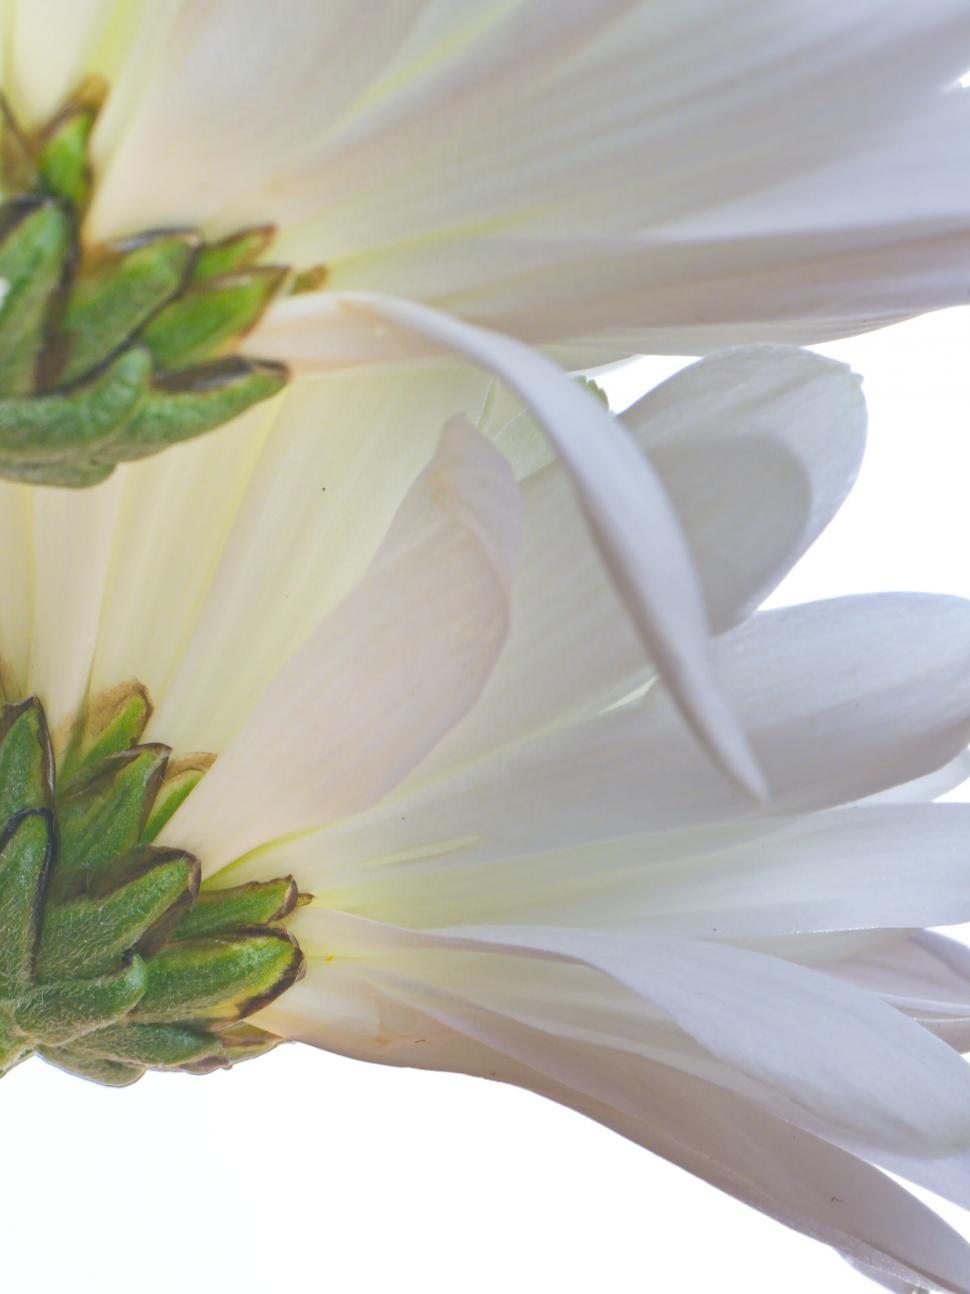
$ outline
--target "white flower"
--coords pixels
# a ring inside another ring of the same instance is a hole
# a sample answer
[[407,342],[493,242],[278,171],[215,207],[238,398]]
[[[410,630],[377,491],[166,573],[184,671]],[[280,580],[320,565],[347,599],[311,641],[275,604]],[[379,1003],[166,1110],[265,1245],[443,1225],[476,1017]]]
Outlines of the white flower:
[[[258,219],[281,225],[280,256],[298,264],[326,263],[331,291],[373,292],[425,302],[466,320],[545,344],[605,334],[604,349],[684,352],[754,337],[804,341],[842,333],[966,299],[968,103],[957,82],[970,64],[970,15],[958,0],[901,5],[891,0],[785,0],[767,7],[744,0],[523,0],[486,8],[475,0],[289,0],[283,13],[255,0],[149,5],[126,15],[113,3],[32,3],[14,5],[8,63],[13,104],[33,119],[53,111],[82,75],[97,70],[118,88],[93,141],[102,177],[91,220],[94,237],[112,237],[161,223],[230,227]],[[369,330],[349,339],[343,326],[324,337],[331,355],[376,347]]]
[[527,0],[485,9],[477,0],[289,0],[283,12],[256,0],[120,4],[113,0],[12,0],[6,6],[5,91],[17,120],[38,129],[90,74],[103,78],[109,92],[91,137],[96,186],[83,231],[88,247],[150,228],[186,225],[213,237],[253,223],[279,226],[272,256],[303,271],[322,266],[323,288],[278,300],[247,342],[251,355],[283,360],[295,371],[456,349],[499,373],[530,405],[570,468],[597,541],[646,644],[695,729],[730,775],[757,794],[763,783],[737,723],[723,702],[706,651],[704,617],[681,537],[654,477],[591,399],[511,338],[557,347],[558,356],[587,364],[642,349],[682,351],[750,339],[803,340],[851,332],[966,297],[966,100],[957,83],[970,49],[970,20],[963,4],[787,0],[770,11],[743,0]]
[[838,508],[859,466],[865,419],[856,381],[842,366],[796,350],[752,347],[705,359],[644,397],[627,420],[674,503],[709,598],[720,669],[773,785],[769,815],[710,768],[643,659],[616,593],[586,541],[565,473],[519,414],[511,421],[485,379],[454,370],[406,376],[339,375],[290,388],[275,418],[260,405],[245,423],[120,471],[98,488],[78,493],[0,486],[0,646],[11,696],[38,695],[56,731],[80,704],[131,677],[142,681],[156,702],[147,738],[218,756],[159,839],[197,854],[215,887],[292,875],[313,900],[287,920],[307,959],[307,975],[254,1020],[268,1030],[366,1059],[483,1074],[526,1086],[587,1113],[761,1209],[832,1244],[879,1278],[970,1290],[970,1257],[959,1238],[871,1164],[966,1195],[961,1156],[970,1142],[970,1076],[953,1050],[909,1016],[970,1016],[964,987],[947,986],[949,1004],[926,1010],[907,964],[882,972],[902,931],[966,918],[965,842],[970,810],[915,802],[962,777],[970,720],[970,606],[954,598],[880,594],[748,616]]

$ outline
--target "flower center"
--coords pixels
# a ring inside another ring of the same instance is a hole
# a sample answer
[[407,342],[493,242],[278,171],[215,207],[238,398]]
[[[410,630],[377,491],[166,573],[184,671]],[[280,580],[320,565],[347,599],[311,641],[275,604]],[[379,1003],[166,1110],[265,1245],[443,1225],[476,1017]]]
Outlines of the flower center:
[[40,484],[80,487],[103,481],[119,462],[141,458],[224,424],[284,387],[289,375],[283,365],[229,355],[288,279],[287,267],[257,263],[276,231],[270,226],[246,228],[210,244],[194,229],[153,230],[92,251],[81,248],[80,227],[92,186],[87,144],[103,95],[103,86],[91,80],[40,132],[24,135],[4,104],[3,201],[0,215],[0,476]]
[[144,687],[129,683],[95,699],[70,726],[56,752],[38,699],[0,706],[0,1075],[34,1053],[63,1069],[109,1085],[126,1086],[149,1069],[207,1072],[270,1050],[279,1040],[243,1020],[287,990],[303,972],[303,955],[281,923],[301,899],[292,877],[219,889],[200,885],[200,861],[182,850],[152,843],[211,762],[209,755],[171,762],[167,746],[139,743],[152,708]]

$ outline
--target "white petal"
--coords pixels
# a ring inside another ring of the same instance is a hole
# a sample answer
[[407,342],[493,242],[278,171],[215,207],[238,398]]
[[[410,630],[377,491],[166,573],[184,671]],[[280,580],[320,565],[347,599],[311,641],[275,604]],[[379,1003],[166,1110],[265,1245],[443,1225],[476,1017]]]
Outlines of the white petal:
[[[558,1077],[577,1079],[591,1094],[553,1081],[538,1090],[600,1122],[766,1214],[833,1247],[852,1261],[866,1263],[869,1276],[911,1291],[915,1282],[964,1294],[970,1289],[970,1250],[960,1235],[914,1198],[869,1164],[710,1084],[652,1065],[639,1074],[616,1074],[613,1085],[603,1077],[610,1058],[560,1046],[548,1068]],[[541,1039],[529,1049],[520,1034],[513,1035],[516,1052],[538,1062],[544,1053]],[[528,1085],[529,1072],[512,1070],[508,1080]],[[488,1035],[497,1047],[505,1039],[495,1024]],[[501,1059],[491,1065],[502,1076]],[[637,1086],[647,1097],[636,1102]]]
[[[785,346],[748,346],[722,351],[688,367],[654,388],[624,413],[624,422],[656,462],[678,447],[724,439],[736,447],[747,438],[768,439],[785,447],[799,461],[810,487],[810,514],[800,538],[801,552],[808,548],[833,518],[850,491],[861,465],[866,436],[866,410],[858,376],[849,369],[812,353]],[[764,583],[760,595],[765,596],[774,584]],[[731,611],[732,622],[741,617],[737,610]],[[718,607],[711,613],[718,619]]]
[[426,145],[432,134],[452,136],[463,120],[475,121],[484,107],[534,79],[630,4],[630,0],[535,0],[478,13],[424,0],[400,0],[391,8],[377,0],[332,0],[324,7],[315,0],[288,0],[285,23],[257,0],[237,0],[232,5],[186,6],[163,38],[140,101],[129,103],[126,136],[106,172],[92,217],[96,238],[154,224],[255,219],[287,223],[317,215],[339,179],[332,162],[349,153],[358,173],[367,162],[369,140],[376,136],[381,164],[403,147],[417,126]]
[[[4,89],[21,124],[34,130],[52,117],[88,74],[97,73],[114,78],[120,58],[130,52],[130,28],[146,19],[147,0],[128,0],[121,6],[114,0],[17,0],[11,6],[7,71]],[[163,9],[169,0],[162,0]]]
[[[801,812],[849,802],[941,767],[963,749],[970,734],[970,604],[958,599],[916,594],[874,594],[766,612],[716,641],[719,662],[772,782],[774,813]],[[279,861],[298,867],[310,891],[352,880],[361,864],[461,856],[466,866],[635,836],[754,819],[755,806],[721,779],[679,723],[675,709],[664,696],[650,693],[642,700],[556,730],[388,800],[356,819],[331,828],[324,842],[279,847]]]
[[908,1292],[915,1282],[965,1294],[970,1290],[970,1251],[965,1241],[924,1205],[864,1161],[784,1122],[748,1101],[704,1081],[649,1062],[623,1066],[615,1055],[536,1035],[492,1015],[463,1016],[447,1003],[436,1012],[455,1027],[465,1026],[490,1046],[477,1071],[531,1088],[594,1119],[764,1213],[837,1249],[847,1258],[869,1264],[873,1276],[904,1281]]
[[[780,935],[943,925],[970,919],[970,888],[966,868],[966,847],[970,832],[970,805],[922,805],[891,807],[857,807],[777,821],[778,830],[720,852],[693,858],[671,854],[668,862],[634,872],[635,841],[604,847],[604,858],[585,850],[588,863],[603,885],[589,884],[593,909],[583,922],[583,901],[579,887],[560,908],[551,892],[551,910],[568,924],[614,923],[630,932],[663,933],[744,941]],[[627,859],[625,871],[608,883],[614,854]],[[573,868],[561,880],[568,886]]]
[[[428,102],[439,85],[408,82],[350,123],[327,161],[319,214],[284,234],[282,252],[300,259],[327,260],[336,290],[378,291],[422,300],[470,320],[537,342],[607,330],[637,334],[613,347],[685,352],[750,338],[798,340],[853,331],[912,311],[960,301],[968,236],[966,100],[940,91],[961,75],[970,45],[966,10],[951,3],[904,7],[876,0],[841,11],[833,4],[784,3],[769,21],[750,3],[635,4],[625,21],[607,21],[579,55],[510,94],[485,95],[464,130],[459,115],[470,106],[441,74],[436,122]],[[456,47],[475,91],[478,44]]]
[[[950,1016],[970,1019],[970,949],[957,941],[931,931],[924,930],[873,951],[835,963],[828,968],[830,972],[882,997],[919,1018],[928,1020]],[[914,920],[913,925],[923,924]]]
[[510,339],[475,329],[415,304],[376,297],[319,295],[320,318],[324,330],[342,317],[364,316],[392,329],[415,333],[446,351],[455,351],[501,376],[531,410],[559,452],[571,476],[590,528],[621,596],[643,640],[690,723],[717,760],[738,783],[757,796],[763,792],[763,780],[742,731],[723,698],[712,672],[707,648],[705,615],[688,550],[670,503],[649,464],[617,422],[591,396],[547,360]]
[[[652,462],[683,527],[704,592],[713,628],[720,631],[738,622],[785,574],[839,508],[858,470],[865,439],[865,411],[855,376],[846,368],[806,352],[774,347],[754,347],[710,357],[681,371],[625,412],[624,421]],[[523,480],[524,544],[514,588],[511,635],[482,701],[415,775],[421,779],[454,767],[615,693],[628,692],[643,672],[642,652],[617,596],[577,522],[575,505],[562,466],[551,464]],[[518,441],[530,433],[519,418],[510,428]]]
[[960,1294],[970,1291],[970,1249],[961,1235],[920,1202],[866,1162],[738,1100],[726,1092],[691,1080],[682,1088],[677,1077],[665,1075],[666,1083],[653,1082],[650,1089],[655,1108],[646,1119],[632,1118],[597,1101],[562,1093],[558,1099],[782,1222],[832,1246],[873,1279],[910,1294],[916,1282]]
[[268,839],[359,811],[387,793],[479,697],[507,631],[509,586],[518,542],[518,496],[505,459],[459,418],[446,429],[437,455],[405,500],[367,576],[322,623],[271,684],[236,739],[169,825],[168,833],[201,854],[209,871]]
[[117,473],[101,485],[84,490],[43,489],[32,491],[34,605],[27,682],[28,692],[37,694],[45,705],[49,725],[54,728],[77,709],[85,695],[94,654],[117,514],[122,492],[122,480]]
[[655,1005],[719,1059],[791,1099],[805,1111],[869,1148],[935,1156],[962,1149],[970,1140],[970,1071],[959,1057],[929,1033],[869,993],[784,961],[726,944],[648,937],[630,939],[602,931],[520,926],[469,927],[426,935],[428,943],[439,937],[458,947],[557,955],[595,967]]
[[[602,1046],[583,1045],[468,999],[454,957],[447,964],[449,978],[414,979],[414,939],[408,932],[372,929],[367,956],[356,963],[338,937],[336,960],[312,964],[308,979],[260,1017],[260,1023],[282,1034],[379,1062],[463,1071],[517,1084],[582,1111],[753,1206],[888,1273],[934,1282],[966,1294],[970,1272],[965,1244],[912,1197],[857,1158],[780,1119],[757,1102],[690,1074]],[[372,956],[382,943],[406,961],[402,969]]]
[[486,922],[518,922],[609,928],[620,933],[767,942],[766,952],[777,947],[777,937],[939,925],[970,919],[970,892],[966,872],[966,846],[970,833],[970,807],[957,805],[841,809],[792,819],[776,818],[738,828],[638,836],[534,855],[476,861],[475,851],[457,843],[437,857],[427,851],[382,867],[334,868],[326,843],[310,837],[288,845],[278,865],[315,878],[313,888],[327,904],[397,924],[421,927]]
[[432,457],[441,425],[455,412],[477,419],[489,383],[476,371],[450,369],[431,373],[338,376],[292,384],[280,399],[199,440],[125,470],[125,493],[102,620],[93,683],[102,688],[135,674],[147,684],[157,705],[150,735],[180,750],[224,751],[275,674],[367,570],[408,487]]
[[[482,1004],[482,988],[503,959],[490,954],[482,968],[455,952],[435,966],[425,957],[422,968],[433,976],[416,980],[415,938],[412,932],[393,931],[314,908],[302,911],[298,920],[323,926],[304,941],[311,954],[308,977],[258,1017],[260,1024],[274,1032],[372,1062],[466,1072],[517,1084],[576,1108],[761,1210],[840,1249],[848,1257],[876,1264],[880,1272],[933,1282],[967,1294],[967,1246],[927,1210],[879,1172],[799,1126],[798,1112],[790,1106],[777,1117],[759,1101],[755,1085],[747,1095],[725,1088],[722,1074],[711,1079],[603,1045],[589,1045],[518,1019],[512,993],[510,1015]],[[934,1161],[888,1156],[898,1171],[953,1196],[960,1157]],[[535,1008],[522,972],[542,964],[518,962],[519,1003]],[[313,958],[311,944],[318,933],[337,955]],[[590,1012],[574,985],[566,989],[575,1010]],[[598,1001],[605,1027],[611,995],[607,992]],[[394,953],[386,962],[373,954],[383,945]],[[478,985],[469,1000],[469,983]]]
[[960,786],[970,778],[970,750],[963,750],[954,759],[928,775],[871,796],[864,802],[872,804],[904,804],[925,803],[946,795]]
[[423,6],[422,0],[399,0],[390,8],[380,0],[332,0],[322,7],[317,0],[288,0],[285,16],[256,0],[234,0],[233,4],[182,5],[175,20],[157,40],[158,48],[137,100],[127,99],[128,121],[118,148],[109,156],[100,130],[93,140],[102,175],[90,217],[91,235],[97,240],[145,227],[219,222],[230,209],[239,221],[279,221],[293,209],[292,190],[302,193],[309,179],[321,184],[320,160],[330,129],[354,99],[374,89]]
[[0,485],[0,586],[4,591],[0,604],[0,658],[12,673],[14,685],[22,691],[26,683],[33,605],[32,573],[33,563],[33,538],[31,522],[31,506],[32,490],[4,480]]
[[281,258],[328,264],[334,289],[405,295],[536,342],[601,334],[600,346],[682,352],[749,338],[800,340],[838,334],[963,299],[967,195],[966,100],[951,87],[966,63],[970,24],[959,3],[901,6],[890,0],[861,0],[849,10],[786,0],[769,21],[745,1],[528,0],[468,13],[428,0],[333,2],[290,0],[285,23],[257,0],[207,6],[124,5],[114,9],[80,0],[65,7],[67,27],[54,60],[36,54],[43,18],[15,23],[13,63],[19,99],[39,110],[53,102],[75,68],[105,73],[114,88],[93,138],[100,180],[89,228],[94,240],[159,224],[282,222]]
[[[258,406],[225,428],[118,471],[122,487],[90,686],[95,693],[112,687],[134,676],[147,686],[156,705],[164,697],[204,607],[252,474],[262,461],[264,445],[279,412],[277,403]],[[197,738],[217,722],[217,714],[200,715],[197,700],[193,712],[163,731],[156,728],[158,738],[182,751],[219,748],[202,744]],[[217,711],[220,696],[210,677],[198,681],[207,688],[212,711]],[[258,597],[258,585],[253,581],[251,597]],[[241,661],[232,674],[242,672]]]
[[896,1294],[912,1294],[914,1275],[901,1276],[887,1275],[874,1266],[867,1263],[850,1260],[850,1265],[868,1279],[876,1282]]

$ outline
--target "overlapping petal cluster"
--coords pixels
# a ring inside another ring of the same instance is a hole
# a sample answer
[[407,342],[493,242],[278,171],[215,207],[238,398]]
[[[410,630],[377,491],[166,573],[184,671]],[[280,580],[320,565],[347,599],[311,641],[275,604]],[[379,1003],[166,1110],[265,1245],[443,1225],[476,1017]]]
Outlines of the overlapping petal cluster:
[[[884,594],[750,614],[839,506],[860,462],[865,418],[857,381],[843,366],[789,348],[749,347],[704,360],[657,388],[628,412],[627,423],[672,497],[713,611],[718,665],[772,785],[771,810],[760,809],[710,764],[648,664],[610,580],[589,544],[566,474],[527,422],[474,371],[327,377],[292,388],[279,405],[82,493],[0,486],[4,581],[21,591],[0,616],[0,649],[20,692],[40,695],[54,724],[113,679],[138,677],[156,702],[147,737],[219,757],[160,838],[196,852],[216,886],[289,874],[315,899],[288,922],[308,958],[308,976],[254,1022],[277,1033],[376,1061],[460,1069],[523,1084],[575,1106],[880,1271],[965,1287],[961,1242],[869,1164],[873,1160],[922,1181],[949,1160],[957,1193],[959,1153],[970,1137],[970,1078],[958,1056],[917,1019],[963,1027],[970,1011],[957,971],[932,1005],[913,957],[936,957],[943,944],[912,944],[899,930],[963,919],[966,809],[921,802],[962,777],[970,722],[970,609],[958,599]],[[854,1208],[826,1209],[844,1185]]]
[[[8,698],[38,695],[54,730],[97,693],[136,678],[155,703],[147,738],[217,757],[161,838],[198,856],[212,885],[292,875],[312,901],[286,920],[308,961],[307,976],[255,1019],[265,1030],[371,1060],[457,1070],[517,1083],[574,1107],[839,1250],[887,1286],[970,1290],[970,1251],[881,1169],[969,1202],[970,1076],[958,1053],[970,1026],[968,956],[926,928],[968,918],[964,849],[970,810],[929,801],[964,778],[970,726],[970,606],[953,598],[880,594],[757,613],[756,609],[834,514],[857,472],[866,421],[857,379],[841,366],[779,343],[840,335],[965,299],[967,243],[966,6],[689,0],[478,3],[291,0],[283,16],[261,3],[35,3],[6,5],[6,94],[21,122],[45,121],[85,75],[111,87],[91,138],[96,185],[82,234],[89,249],[143,228],[190,225],[209,236],[274,221],[279,255],[314,285],[276,300],[246,343],[252,354],[283,360],[301,379],[227,428],[117,472],[83,493],[0,483],[0,653]],[[699,350],[755,339],[688,368],[615,419],[554,361],[583,366],[641,351]]]

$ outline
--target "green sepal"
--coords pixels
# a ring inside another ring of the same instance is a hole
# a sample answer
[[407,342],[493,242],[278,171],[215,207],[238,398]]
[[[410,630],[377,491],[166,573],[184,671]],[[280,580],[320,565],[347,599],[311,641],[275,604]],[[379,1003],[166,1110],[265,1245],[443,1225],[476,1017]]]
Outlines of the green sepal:
[[219,1036],[227,1060],[233,1064],[265,1054],[279,1046],[285,1040],[247,1023],[241,1022],[219,1032]]
[[7,202],[0,210],[0,278],[8,285],[0,306],[0,397],[25,396],[34,389],[40,357],[46,340],[49,311],[65,277],[72,250],[72,231],[70,218],[56,201],[28,198]]
[[247,926],[266,925],[281,920],[293,910],[299,898],[299,890],[293,877],[285,877],[266,882],[252,882],[237,887],[218,890],[202,890],[193,908],[180,922],[173,932],[172,939],[181,940],[217,934]]
[[6,823],[12,816],[25,810],[51,807],[53,794],[54,763],[44,712],[35,697],[23,702],[5,706],[0,716],[0,824]]
[[258,266],[194,284],[162,310],[143,330],[139,341],[152,353],[157,367],[164,371],[172,371],[201,364],[219,354],[225,347],[238,340],[253,327],[286,278],[287,270],[274,266]]
[[37,1054],[54,1066],[68,1073],[111,1087],[126,1087],[139,1080],[145,1072],[144,1067],[107,1060],[94,1056],[89,1056],[73,1047],[38,1047]]
[[[91,487],[107,479],[120,462],[141,458],[215,428],[277,392],[289,377],[282,366],[241,363],[232,368],[209,364],[229,352],[256,323],[271,300],[294,280],[287,266],[259,264],[276,234],[275,225],[251,225],[208,244],[194,229],[153,229],[112,245],[93,248],[82,242],[83,217],[91,196],[90,140],[107,88],[101,77],[88,77],[54,117],[35,131],[23,131],[5,98],[0,94],[0,167],[8,198],[0,211],[0,476],[27,484],[72,488]],[[125,401],[117,379],[135,375],[112,368],[129,352],[146,353],[131,402]],[[128,435],[126,427],[149,385],[154,399]],[[319,286],[325,267],[313,267],[297,277],[298,286]],[[36,410],[7,403],[28,396]]]
[[288,291],[288,295],[298,295],[318,291],[324,286],[330,276],[330,267],[325,264],[317,264],[306,268],[296,273],[291,280]]
[[210,756],[195,756],[178,760],[168,766],[165,778],[156,795],[155,801],[142,833],[141,840],[146,843],[153,841],[204,775],[213,760]]
[[66,752],[55,761],[42,707],[36,698],[0,709],[0,833],[0,1075],[34,1053],[71,1072],[108,1085],[128,1085],[149,1068],[204,1073],[259,1055],[278,1045],[280,1038],[239,1022],[283,994],[304,971],[304,958],[294,938],[278,925],[304,899],[291,876],[208,891],[199,903],[200,865],[189,853],[144,842],[153,816],[159,825],[211,763],[211,756],[195,754],[167,769],[168,747],[138,743],[151,711],[150,699],[137,683],[129,683],[91,699],[68,730]]
[[145,351],[133,349],[124,353],[93,381],[68,392],[37,397],[16,397],[0,399],[0,464],[5,475],[13,475],[20,464],[38,466],[73,465],[77,458],[84,459],[127,424],[146,393],[151,370],[150,358]]
[[71,292],[62,322],[60,342],[64,360],[57,378],[59,385],[74,382],[105,361],[180,290],[200,241],[192,231],[157,231],[117,244],[90,269],[79,276]]
[[221,1046],[221,1053],[199,1061],[188,1063],[183,1066],[186,1072],[202,1076],[217,1069],[227,1069],[236,1064],[266,1054],[281,1044],[285,1040],[245,1023],[239,1023],[218,1031],[218,1036]]
[[123,969],[113,974],[94,978],[56,981],[30,989],[22,995],[14,1010],[15,1023],[30,1037],[42,1039],[44,1045],[59,1045],[73,1040],[92,1030],[114,1023],[134,1009],[142,998],[147,986],[146,962],[136,954]]
[[10,998],[30,984],[34,973],[34,961],[42,915],[46,883],[53,852],[53,825],[50,810],[28,810],[8,820],[0,842],[0,998]]
[[32,1048],[29,1041],[17,1027],[8,1008],[0,1007],[0,1076],[4,1075],[32,1053]]
[[39,983],[55,979],[101,975],[115,969],[128,951],[136,946],[141,953],[147,951],[146,937],[152,934],[161,937],[160,925],[165,932],[198,894],[200,871],[198,860],[183,851],[153,850],[142,862],[140,871],[112,892],[83,895],[60,904],[49,904],[44,915],[36,963],[36,975]]
[[125,857],[139,842],[155,792],[164,775],[170,749],[151,743],[104,760],[105,773],[76,792],[58,799],[59,852],[58,863],[51,881],[51,898],[59,900],[85,891],[98,868]]
[[249,407],[274,395],[285,386],[289,376],[285,366],[263,361],[252,361],[234,357],[156,379],[142,403],[122,434],[111,443],[111,455],[118,460],[131,460],[154,454],[170,445],[196,437],[237,417]]
[[268,248],[276,233],[275,225],[263,225],[244,228],[214,243],[208,244],[201,248],[192,266],[190,278],[196,282],[215,278],[248,266],[259,258]]
[[95,115],[89,111],[80,110],[61,120],[35,157],[38,177],[41,187],[51,196],[62,198],[80,208],[86,204],[90,193],[90,171],[87,163],[86,146]]
[[148,962],[147,988],[136,1015],[141,1022],[194,1021],[238,1020],[272,1001],[298,978],[303,969],[303,957],[297,944],[284,930],[260,929],[167,945]]
[[146,687],[133,680],[99,696],[85,708],[75,724],[66,750],[57,767],[58,791],[62,794],[103,771],[102,764],[109,757],[129,749],[139,742],[152,712],[152,705]]
[[112,474],[116,466],[114,462],[95,459],[83,459],[70,462],[41,462],[23,461],[15,463],[5,462],[0,455],[0,476],[24,484],[75,489],[92,487],[102,482]]
[[211,1059],[225,1065],[224,1047],[219,1036],[200,1029],[178,1024],[147,1024],[128,1022],[87,1034],[74,1045],[75,1054],[87,1054],[119,1062],[157,1068],[170,1069]]
[[47,193],[81,209],[88,203],[91,187],[91,173],[87,155],[87,144],[97,113],[97,104],[79,102],[72,105],[55,119],[54,123],[46,130],[39,148],[35,151],[34,160],[39,186]]

